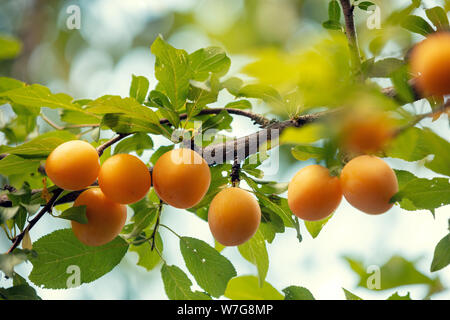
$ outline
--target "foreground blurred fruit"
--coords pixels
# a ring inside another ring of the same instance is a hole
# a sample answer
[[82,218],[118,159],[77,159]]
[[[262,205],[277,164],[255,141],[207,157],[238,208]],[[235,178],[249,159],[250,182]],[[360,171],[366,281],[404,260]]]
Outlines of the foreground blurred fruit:
[[215,239],[224,246],[236,246],[244,243],[250,239],[255,233],[259,226],[261,218],[261,211],[258,202],[249,192],[237,187],[230,187],[221,191],[215,196],[210,205],[208,215],[208,221],[210,229]]
[[360,109],[354,110],[341,120],[340,141],[344,151],[358,154],[365,153],[375,153],[382,150],[388,143],[392,139],[394,131],[394,123],[388,116],[386,113],[379,110],[373,110],[368,108]]
[[417,81],[417,85],[422,94],[426,96],[431,95],[437,96],[450,94],[450,32],[446,31],[447,32],[439,32],[431,35],[416,46],[412,51],[410,62],[411,70],[414,75],[418,76]]
[[88,224],[81,224],[72,220],[72,229],[76,237],[83,243],[90,246],[98,246],[103,245],[113,240],[121,231],[126,221],[127,213],[126,206],[113,202],[104,195],[100,188],[90,188],[80,194],[74,203],[74,206],[86,205],[86,215],[88,220]]
[[107,159],[101,167],[98,178],[99,186],[104,194],[113,201],[123,204],[128,204],[136,202],[142,199],[147,193],[151,186],[151,178],[150,173],[146,165],[137,157],[127,154],[117,154]]
[[158,196],[166,203],[174,207],[184,209],[191,208],[200,202],[207,192],[211,181],[211,174],[207,163],[197,152],[182,147],[181,149],[171,150],[160,157],[153,168],[153,182],[154,188]]
[[353,159],[346,164],[343,169],[340,177],[343,193],[347,201],[356,208],[368,214],[380,214],[389,210],[394,204],[389,202],[391,198],[398,190],[398,184],[396,176],[394,172],[384,160],[374,156],[363,155]]
[[98,154],[95,148],[87,142],[79,140],[72,140],[64,143],[60,145],[51,152],[46,161],[45,168],[47,176],[51,179],[54,184],[63,189],[70,190],[80,190],[85,188],[92,184],[97,178],[100,169],[99,158]]
[[296,216],[304,220],[313,221],[321,220],[329,216],[337,208],[341,201],[342,197],[341,187],[338,178],[331,176],[328,169],[319,165],[310,165],[298,171],[289,183],[288,192],[288,203],[291,210]]

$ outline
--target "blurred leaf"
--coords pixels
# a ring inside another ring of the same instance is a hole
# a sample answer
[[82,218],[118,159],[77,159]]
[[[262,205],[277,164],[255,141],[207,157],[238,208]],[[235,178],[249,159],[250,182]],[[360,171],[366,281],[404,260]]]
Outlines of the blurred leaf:
[[311,235],[314,239],[315,238],[318,236],[322,229],[325,225],[331,218],[333,215],[332,213],[331,215],[324,219],[317,221],[305,221],[305,225],[308,231]]
[[391,296],[386,299],[389,300],[412,300],[410,296],[410,295],[409,291],[405,296],[401,296],[397,293],[399,292],[395,292],[395,293],[391,295]]
[[280,105],[282,103],[282,99],[278,91],[271,87],[266,85],[256,84],[251,84],[240,88],[237,97],[257,98],[262,100],[270,104],[276,105]]
[[439,241],[434,251],[434,254],[432,263],[430,269],[431,272],[434,272],[440,270],[444,268],[450,264],[450,233],[443,238]]
[[283,300],[283,295],[274,288],[270,283],[264,282],[263,286],[260,286],[258,278],[254,276],[240,276],[230,280],[227,287],[224,295],[228,298],[234,300]]
[[25,83],[15,79],[6,77],[0,77],[0,93],[25,86]]
[[305,161],[312,158],[316,159],[316,161],[319,161],[325,158],[325,152],[324,148],[307,145],[297,145],[290,150],[292,154],[296,159],[301,161]]
[[414,94],[408,82],[409,78],[409,69],[406,65],[403,67],[401,67],[392,72],[390,76],[395,89],[400,100],[405,103],[412,102],[414,101]]
[[137,246],[133,245],[130,246],[130,251],[138,253],[138,260],[137,265],[144,267],[148,271],[149,271],[155,268],[161,260],[161,258],[158,253],[158,250],[162,255],[163,249],[163,243],[161,237],[159,233],[157,233],[155,239],[155,247],[152,251],[151,246],[151,242],[149,241]]
[[22,48],[22,44],[19,40],[14,37],[8,35],[2,34],[0,34],[0,60],[10,59],[14,58],[21,52]]
[[347,290],[343,288],[342,288],[344,292],[346,299],[347,300],[363,300],[363,299],[359,297]]
[[449,22],[446,11],[441,7],[437,6],[432,8],[425,10],[427,16],[430,21],[435,25],[438,30],[443,30],[449,27]]
[[386,78],[390,77],[392,73],[399,69],[401,67],[405,65],[405,62],[402,60],[394,58],[388,58],[380,60],[379,60],[373,63],[366,71],[367,76],[370,77],[377,77]]
[[280,144],[307,144],[312,143],[324,137],[324,129],[323,125],[319,124],[308,124],[308,125],[298,128],[291,127],[284,129],[280,137]]
[[434,32],[433,28],[428,24],[428,22],[421,17],[413,15],[409,15],[402,20],[401,26],[406,29],[412,32],[420,34],[424,36],[426,36]]
[[28,259],[26,251],[20,250],[21,249],[17,249],[13,252],[8,254],[0,254],[0,271],[1,271],[8,277],[12,277],[14,274],[14,267],[19,264],[27,260]]
[[0,207],[0,224],[2,224],[6,222],[8,220],[14,218],[19,211],[20,207],[18,206],[15,206],[11,207]]
[[227,89],[229,93],[235,96],[238,96],[239,92],[239,91],[243,85],[243,81],[240,79],[236,77],[231,77],[223,82],[221,85],[222,87]]
[[184,106],[189,89],[189,81],[191,77],[191,73],[189,65],[189,60],[187,52],[183,50],[176,49],[163,40],[161,36],[158,36],[151,46],[151,52],[156,56],[155,69],[155,76],[159,81],[165,92],[176,110]]
[[230,66],[231,62],[222,48],[216,47],[210,47],[206,48],[200,49],[189,55],[190,67],[192,71],[192,79],[198,81],[206,81],[211,73],[221,76],[225,75],[227,73]]
[[30,286],[27,284],[20,284],[6,289],[4,288],[0,288],[0,300],[41,300],[41,299],[36,293],[35,289]]
[[67,288],[70,275],[67,271],[70,266],[76,266],[80,268],[80,284],[92,282],[112,270],[121,261],[128,249],[128,243],[120,237],[117,237],[109,243],[102,246],[94,247],[87,246],[83,244],[76,238],[71,229],[61,229],[53,232],[42,237],[34,243],[34,249],[37,253],[37,257],[29,261],[34,265],[28,279],[36,285],[51,289],[60,289]]
[[188,277],[181,269],[176,266],[168,266],[165,263],[161,269],[161,274],[164,285],[165,291],[169,299],[174,300],[210,300],[211,298],[206,294],[202,292],[198,291],[192,292],[191,288],[192,284],[191,280]]
[[136,152],[138,156],[142,155],[144,150],[151,149],[153,148],[153,142],[151,138],[148,134],[142,133],[136,133],[128,138],[121,140],[114,148],[114,154]]
[[149,87],[149,82],[147,78],[143,76],[138,76],[132,75],[132,80],[129,93],[130,97],[135,98],[138,102],[142,104],[145,100]]
[[56,217],[63,219],[74,221],[75,221],[81,224],[86,224],[88,223],[88,219],[86,215],[86,208],[85,204],[80,206],[75,206],[68,209],[64,211],[59,215]]
[[250,101],[243,99],[239,100],[238,100],[230,102],[225,105],[225,108],[242,109],[251,109],[252,107]]
[[315,300],[315,299],[311,292],[307,289],[303,287],[295,286],[289,286],[282,290],[284,292],[285,296],[284,300]]
[[194,277],[199,286],[214,297],[218,297],[224,294],[228,282],[232,277],[236,276],[236,272],[231,262],[212,247],[205,242],[201,240],[189,237],[180,237],[180,249],[187,267],[189,271]]
[[240,253],[246,260],[255,265],[256,265],[258,272],[259,285],[262,287],[264,283],[268,270],[269,266],[269,259],[264,238],[260,230],[258,229],[254,236],[249,240],[243,244],[238,246],[238,249]]
[[[402,286],[419,284],[428,285],[430,294],[438,292],[443,290],[442,286],[440,283],[439,278],[430,278],[419,271],[418,271],[413,262],[411,262],[400,256],[396,255],[389,259],[385,264],[380,266],[380,288],[376,290],[383,290],[390,289]],[[359,281],[358,286],[367,288],[367,282],[372,273],[368,273],[365,266],[359,261],[346,257],[345,258],[350,265],[352,269],[359,277]]]

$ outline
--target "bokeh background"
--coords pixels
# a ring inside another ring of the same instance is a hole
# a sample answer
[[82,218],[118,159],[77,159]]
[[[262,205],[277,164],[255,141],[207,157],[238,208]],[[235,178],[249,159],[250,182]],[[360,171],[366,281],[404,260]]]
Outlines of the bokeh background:
[[[231,57],[232,63],[229,75],[246,77],[239,72],[245,64],[254,60],[254,53],[267,48],[287,50],[307,44],[315,37],[325,32],[321,23],[327,19],[327,0],[85,0],[75,1],[35,0],[0,0],[0,33],[14,35],[23,42],[22,52],[15,60],[0,61],[0,76],[9,76],[31,83],[40,83],[49,87],[53,92],[65,92],[76,98],[95,98],[105,94],[128,95],[132,74],[145,76],[155,86],[154,67],[155,57],[149,52],[151,44],[159,33],[174,46],[192,52],[199,48],[211,45],[224,47]],[[407,286],[381,292],[358,287],[358,277],[349,267],[343,256],[355,257],[368,265],[382,265],[394,255],[400,255],[413,262],[419,270],[427,276],[434,277],[429,271],[435,244],[448,233],[449,206],[438,208],[434,217],[426,211],[407,212],[395,207],[387,214],[380,216],[365,215],[344,202],[316,239],[312,239],[302,224],[303,243],[298,243],[294,229],[288,229],[268,245],[270,264],[266,280],[279,290],[290,285],[297,285],[307,287],[317,299],[344,299],[343,287],[364,298],[384,299],[397,290],[402,294],[410,291],[412,299],[423,299],[429,290],[426,285]],[[137,265],[137,254],[129,252],[119,266],[110,273],[93,283],[69,290],[49,290],[37,288],[38,294],[45,299],[167,299],[158,268],[150,272]],[[166,207],[161,220],[182,235],[197,237],[209,243],[214,243],[207,224],[191,213]],[[279,170],[265,180],[288,181],[296,171],[310,163],[297,161],[290,155],[289,148],[281,147]],[[176,238],[165,229],[161,229],[164,245],[164,257],[169,262],[185,269]],[[236,248],[226,248],[223,252],[235,265],[238,275],[256,274],[256,268],[241,257]],[[30,232],[33,240],[53,230],[69,226],[67,222],[47,216]],[[419,164],[408,164],[400,160],[388,160],[393,167],[412,170],[419,177],[437,176]],[[66,21],[70,14],[66,10],[72,4],[81,8],[81,29],[67,30]],[[248,119],[236,118],[233,124],[233,135],[242,136],[257,130]],[[409,0],[387,1],[375,1],[380,5],[382,18],[396,8],[410,4]],[[448,122],[424,120],[421,125],[429,126],[443,137],[450,137]],[[395,43],[386,46],[381,55],[400,57],[406,52]],[[4,126],[13,115],[9,106],[0,106],[0,128]],[[366,23],[369,13],[359,12],[357,20],[360,34],[368,32]],[[450,288],[450,268],[438,272],[444,287]],[[24,277],[31,271],[31,264],[23,264],[15,270]],[[432,296],[433,299],[450,299],[450,290],[445,290]],[[425,7],[440,5],[450,6],[448,1],[423,1]],[[232,98],[222,91],[216,106],[222,106]],[[2,233],[0,239],[0,251],[5,252],[10,244]],[[421,101],[410,106],[419,112],[430,107]],[[262,102],[252,101],[257,111],[264,112],[268,109]],[[38,121],[38,129],[40,133],[51,129],[44,121]],[[155,138],[155,146],[169,144],[167,140]],[[413,36],[405,40],[410,43],[420,40],[420,36]],[[153,152],[144,152],[143,159],[147,161]],[[389,86],[389,80],[380,80],[380,85]],[[4,133],[0,133],[0,142],[5,143]],[[2,279],[0,285],[9,285],[8,280]],[[105,132],[104,138],[110,137],[111,133]],[[49,117],[56,111],[48,110]]]

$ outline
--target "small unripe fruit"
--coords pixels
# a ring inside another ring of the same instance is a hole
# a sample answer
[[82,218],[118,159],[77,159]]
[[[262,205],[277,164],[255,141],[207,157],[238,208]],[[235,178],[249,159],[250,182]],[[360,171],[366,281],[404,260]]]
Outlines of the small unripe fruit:
[[244,243],[250,239],[256,232],[259,226],[261,218],[261,211],[257,201],[248,191],[235,187],[230,187],[221,191],[215,196],[210,205],[208,215],[208,223],[213,236],[218,242],[225,246],[236,246]]
[[86,215],[88,220],[88,224],[83,224],[73,221],[72,222],[72,229],[76,237],[83,243],[89,246],[101,246],[113,240],[121,231],[126,221],[127,213],[126,206],[114,202],[107,198],[99,188],[90,188],[80,194],[74,203],[74,206],[86,205]]
[[446,31],[432,34],[420,43],[412,50],[410,62],[411,70],[414,75],[418,76],[417,81],[417,85],[420,92],[426,96],[433,95],[438,96],[450,94],[450,32]]
[[50,154],[46,160],[45,169],[47,175],[55,185],[63,189],[70,190],[81,190],[91,185],[97,178],[100,169],[99,158],[98,154],[95,148],[87,142],[79,140],[73,140],[64,143],[55,148]]
[[348,162],[344,167],[340,175],[341,184],[344,196],[349,203],[354,207],[368,214],[380,214],[389,210],[394,205],[389,201],[398,191],[398,184],[396,176],[394,172],[384,160],[374,156],[363,155],[355,158]]
[[200,202],[207,192],[210,184],[211,178],[209,167],[205,160],[196,152],[192,150],[184,148],[171,150],[160,157],[153,168],[153,182],[154,188],[157,194],[163,201],[172,206],[178,208],[185,209],[193,207]]
[[151,186],[151,177],[147,166],[137,157],[127,154],[117,154],[107,159],[101,166],[98,180],[100,188],[105,195],[113,201],[123,204],[128,204],[136,202],[142,199],[147,193]]
[[292,212],[298,217],[304,220],[313,221],[321,220],[327,217],[334,212],[340,203],[342,198],[342,193],[340,183],[338,178],[331,175],[328,169],[319,165],[310,165],[299,170],[289,183],[288,192],[288,204]]

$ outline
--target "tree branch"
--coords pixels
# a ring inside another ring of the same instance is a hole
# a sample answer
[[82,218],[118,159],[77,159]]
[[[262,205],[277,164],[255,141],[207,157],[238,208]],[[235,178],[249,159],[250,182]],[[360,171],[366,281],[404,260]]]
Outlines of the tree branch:
[[343,11],[345,22],[345,32],[348,40],[352,62],[355,74],[361,74],[361,60],[359,48],[356,35],[356,31],[353,14],[354,8],[353,4],[352,6],[349,0],[340,0]]

